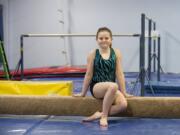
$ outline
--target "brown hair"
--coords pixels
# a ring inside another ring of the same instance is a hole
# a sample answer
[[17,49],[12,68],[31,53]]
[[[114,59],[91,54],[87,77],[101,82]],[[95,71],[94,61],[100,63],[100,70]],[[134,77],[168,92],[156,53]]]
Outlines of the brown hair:
[[[110,34],[111,40],[112,38],[112,32],[109,28],[105,27],[101,27],[97,30],[96,37],[96,41],[98,37],[98,35],[99,33],[105,31],[106,31]],[[109,46],[112,47],[112,44]]]

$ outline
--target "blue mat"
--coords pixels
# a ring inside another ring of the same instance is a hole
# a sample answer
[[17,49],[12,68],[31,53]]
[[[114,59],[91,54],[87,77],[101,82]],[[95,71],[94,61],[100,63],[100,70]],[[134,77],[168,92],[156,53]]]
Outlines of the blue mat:
[[87,123],[83,123],[80,121],[84,118],[82,117],[70,116],[19,116],[16,115],[12,116],[1,116],[0,119],[0,134],[3,135],[88,135],[124,135],[177,135],[180,133],[180,129],[179,127],[180,123],[180,119],[156,119],[134,118],[110,117],[109,120],[109,126],[108,128],[104,128],[100,127],[98,121]]
[[150,84],[146,84],[145,87],[147,93],[151,94],[152,93],[151,86],[153,89],[155,94],[172,94],[177,95],[175,94],[180,94],[180,83],[172,82],[156,82],[158,81],[154,82],[150,81]]

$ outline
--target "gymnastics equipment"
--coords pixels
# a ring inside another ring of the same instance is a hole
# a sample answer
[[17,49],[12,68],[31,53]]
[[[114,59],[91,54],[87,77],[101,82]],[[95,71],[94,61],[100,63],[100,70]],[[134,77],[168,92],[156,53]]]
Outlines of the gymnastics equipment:
[[[24,96],[0,95],[0,114],[5,114],[28,115],[51,115],[74,116],[88,116],[92,114],[97,110],[101,110],[102,106],[102,100],[99,100],[92,97],[82,97],[76,98],[78,97],[62,96]],[[132,98],[127,98],[128,105],[127,110],[123,112],[116,115],[116,116],[135,117],[159,118],[180,118],[180,98],[176,97],[130,97]]]
[[[147,19],[148,18],[144,15],[146,14],[141,14],[141,34],[136,33],[134,34],[115,34],[112,36],[121,37],[138,37],[140,40],[140,50],[139,67],[140,72],[139,70],[138,82],[140,79],[141,87],[141,95],[144,96],[145,86],[145,78],[146,74],[145,69],[145,38],[148,38],[150,41],[151,39],[151,35],[150,35],[147,37],[145,35],[145,19]],[[22,34],[20,38],[20,59],[17,65],[17,67],[16,69],[18,74],[18,72],[20,68],[21,79],[24,79],[24,58],[23,54],[24,38],[33,37],[86,37],[97,36],[94,34],[74,34],[70,33],[72,34]],[[160,64],[160,48],[159,46],[158,48],[158,65],[161,65]],[[160,79],[160,73],[159,66],[158,67],[158,76]],[[160,41],[160,39],[158,43],[160,47]],[[153,93],[153,88],[152,91]],[[150,49],[149,50],[150,52]]]
[[0,95],[18,95],[22,96],[23,95],[46,95],[44,96],[51,95],[68,96],[72,95],[73,91],[73,86],[72,81],[0,81]]
[[[16,67],[16,72],[17,74],[20,69],[21,79],[21,80],[24,79],[24,48],[23,50],[24,46],[24,38],[37,37],[93,37],[91,36],[95,37],[97,35],[93,34],[23,34],[22,36],[21,34],[20,41],[20,59]],[[140,35],[135,33],[136,34],[113,34],[113,36],[118,37],[140,37]]]
[[[151,73],[152,65],[151,65],[153,61],[153,72],[156,72],[156,59],[157,61],[157,81],[160,81],[160,68],[163,72],[161,65],[160,64],[160,43],[161,37],[160,39],[160,34],[156,29],[156,22],[150,18],[149,19],[146,15],[144,19],[148,21],[148,37],[149,35],[148,42],[148,67],[147,69],[148,73],[148,77],[150,81],[151,79]],[[156,53],[156,45],[157,43],[157,48],[158,48]],[[153,47],[152,44],[152,40],[153,42]],[[153,53],[152,51],[153,48]]]
[[[160,68],[162,71],[162,67],[160,65],[160,37],[159,33],[155,32],[156,30],[156,22],[152,20],[152,19],[148,17],[143,13],[141,15],[141,29],[140,46],[140,74],[139,76],[141,84],[141,94],[143,97],[145,90],[145,79],[147,79],[149,87],[150,88],[153,95],[154,95],[154,91],[153,88],[150,83],[151,77],[151,62],[153,59],[154,69],[154,73],[156,69],[156,59],[158,64],[157,69],[157,80],[160,81]],[[148,67],[147,69],[148,75],[146,74],[145,65],[145,42],[146,36],[148,39]],[[146,35],[145,26],[146,28],[146,20],[148,20],[148,35]],[[157,52],[157,56],[156,53],[156,39],[158,43],[157,42],[158,47]],[[152,37],[153,39],[153,54],[152,51]],[[153,31],[152,28],[152,23],[153,25]],[[154,32],[156,33],[153,33]]]
[[4,73],[6,75],[4,75],[7,80],[9,80],[11,77],[8,63],[5,52],[3,43],[0,39],[0,57],[2,61]]

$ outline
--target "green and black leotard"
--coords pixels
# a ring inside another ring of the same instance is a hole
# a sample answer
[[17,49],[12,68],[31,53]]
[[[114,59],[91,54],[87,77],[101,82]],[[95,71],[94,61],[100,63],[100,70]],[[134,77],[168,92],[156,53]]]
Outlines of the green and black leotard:
[[112,47],[110,51],[110,55],[109,59],[103,59],[99,51],[99,49],[96,49],[96,52],[94,62],[94,66],[93,77],[90,85],[90,89],[92,96],[93,94],[93,87],[96,83],[101,82],[115,82],[115,78],[116,64],[116,56],[114,51]]

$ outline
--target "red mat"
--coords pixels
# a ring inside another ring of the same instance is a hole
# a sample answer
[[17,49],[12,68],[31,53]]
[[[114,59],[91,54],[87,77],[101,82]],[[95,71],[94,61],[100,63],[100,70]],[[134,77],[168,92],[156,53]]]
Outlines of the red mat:
[[[24,72],[24,76],[27,77],[28,77],[28,76],[32,78],[41,77],[49,77],[47,76],[51,77],[66,76],[79,76],[77,75],[81,76],[85,74],[86,70],[86,66],[57,66],[59,67],[55,66],[57,67],[45,67],[37,68],[25,69]],[[20,76],[20,71],[17,73],[14,72],[16,71],[11,71],[11,75],[15,76],[16,77]],[[3,71],[0,71],[0,76],[3,76],[4,75]]]

